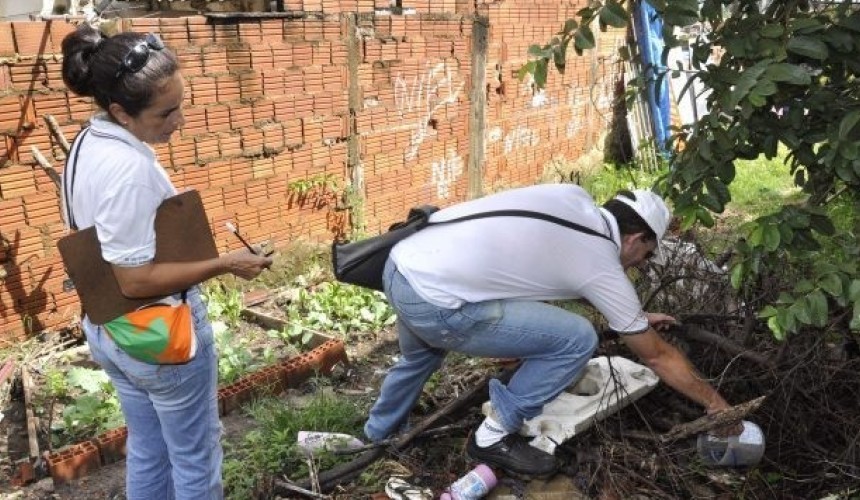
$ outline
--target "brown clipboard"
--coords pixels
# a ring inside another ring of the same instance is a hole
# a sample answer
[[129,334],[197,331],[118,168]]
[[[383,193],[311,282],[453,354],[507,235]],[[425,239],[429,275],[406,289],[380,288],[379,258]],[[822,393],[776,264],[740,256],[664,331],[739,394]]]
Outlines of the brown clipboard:
[[[158,298],[129,299],[123,295],[109,263],[103,260],[95,226],[69,234],[58,240],[57,245],[67,272],[73,283],[84,311],[94,324],[103,324],[149,303]],[[164,200],[157,210],[155,219],[156,249],[154,262],[194,262],[218,257],[218,253],[201,198],[197,191],[191,190]]]

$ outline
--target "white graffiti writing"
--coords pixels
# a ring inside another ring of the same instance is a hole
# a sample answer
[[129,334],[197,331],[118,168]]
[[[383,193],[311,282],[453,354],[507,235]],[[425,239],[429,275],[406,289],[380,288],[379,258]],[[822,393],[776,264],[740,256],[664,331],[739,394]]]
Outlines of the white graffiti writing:
[[504,137],[504,151],[506,155],[517,149],[524,147],[533,147],[538,145],[540,141],[540,138],[537,132],[529,128],[518,125]]
[[431,182],[436,186],[438,198],[447,199],[451,193],[451,187],[463,173],[463,161],[456,151],[449,151],[448,155],[440,160],[432,163],[432,175]]
[[456,103],[459,95],[465,84],[461,79],[457,84],[455,76],[449,66],[442,62],[431,67],[423,74],[414,76],[411,81],[399,74],[394,79],[395,102],[400,114],[411,113],[417,110],[419,114],[415,128],[411,135],[410,144],[406,152],[406,160],[416,159],[419,147],[430,134],[428,130],[431,121],[436,111],[448,104]]

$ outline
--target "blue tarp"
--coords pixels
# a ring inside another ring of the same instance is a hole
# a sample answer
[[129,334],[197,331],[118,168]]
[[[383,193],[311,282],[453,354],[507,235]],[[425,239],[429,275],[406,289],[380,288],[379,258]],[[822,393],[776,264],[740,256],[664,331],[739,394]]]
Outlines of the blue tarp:
[[661,62],[661,58],[664,47],[662,35],[663,23],[661,17],[647,1],[638,1],[634,7],[634,26],[636,38],[642,58],[642,62],[648,83],[647,96],[657,150],[664,153],[668,151],[666,142],[670,135],[670,101],[668,75],[660,80],[661,84],[657,85],[657,75],[666,69]]

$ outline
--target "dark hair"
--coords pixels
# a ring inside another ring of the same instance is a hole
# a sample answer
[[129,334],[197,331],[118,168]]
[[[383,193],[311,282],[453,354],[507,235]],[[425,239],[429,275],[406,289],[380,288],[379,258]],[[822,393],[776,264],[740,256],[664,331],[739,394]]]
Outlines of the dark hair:
[[116,76],[124,58],[134,46],[145,40],[146,34],[127,32],[108,37],[85,22],[64,38],[62,44],[63,59],[62,68],[63,79],[68,88],[79,95],[93,98],[100,107],[107,111],[111,103],[118,103],[130,116],[138,116],[141,111],[149,106],[162,80],[173,75],[179,68],[178,60],[171,50],[165,49],[151,51],[144,67],[139,71],[133,73],[126,71]]
[[[632,207],[621,201],[613,198],[603,204],[603,208],[610,212],[616,219],[621,235],[641,233],[645,233],[645,240],[656,240],[656,233]],[[636,200],[635,194],[627,190],[620,190],[616,196],[622,196],[632,200]]]

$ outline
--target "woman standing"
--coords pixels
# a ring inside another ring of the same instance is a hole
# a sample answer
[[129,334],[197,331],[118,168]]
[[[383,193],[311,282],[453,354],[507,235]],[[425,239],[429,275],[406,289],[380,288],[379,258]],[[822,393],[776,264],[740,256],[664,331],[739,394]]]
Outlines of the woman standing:
[[207,499],[222,498],[220,428],[217,406],[217,363],[212,331],[196,284],[227,272],[245,279],[253,279],[273,262],[243,249],[209,260],[186,263],[154,263],[155,239],[154,223],[156,210],[165,199],[177,193],[149,144],[165,143],[184,122],[182,111],[184,84],[176,56],[154,34],[122,33],[108,37],[85,23],[63,40],[63,77],[67,87],[78,95],[92,97],[101,110],[72,144],[63,183],[64,213],[71,228],[96,227],[104,259],[110,263],[123,294],[130,298],[153,297],[177,294],[187,289],[197,336],[197,351],[193,360],[181,365],[154,365],[135,360],[118,347],[101,326],[94,324],[85,316],[81,322],[94,360],[106,370],[118,392],[128,429],[126,494],[129,499]]

